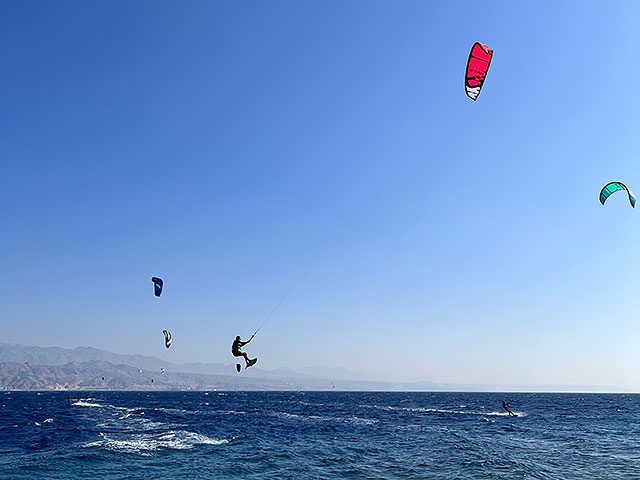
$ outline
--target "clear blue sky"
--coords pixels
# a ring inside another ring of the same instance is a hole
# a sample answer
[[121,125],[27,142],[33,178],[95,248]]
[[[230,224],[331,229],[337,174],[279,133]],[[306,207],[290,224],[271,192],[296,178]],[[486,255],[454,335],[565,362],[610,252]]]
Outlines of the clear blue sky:
[[[271,2],[84,2],[4,1],[0,6],[0,225],[0,341],[36,345],[89,345],[118,352],[157,355],[172,361],[232,362],[228,347],[236,334],[248,337],[319,253],[323,256],[247,349],[265,369],[306,364],[368,370],[373,378],[476,383],[575,383],[620,386],[640,391],[639,215],[620,194],[601,207],[598,191],[609,180],[621,180],[640,193],[639,79],[640,13],[635,2],[377,2],[373,1]],[[475,104],[464,95],[463,78],[468,51],[476,40],[496,50],[482,95]],[[167,285],[161,299],[152,296],[151,275],[163,276]],[[161,329],[173,331],[174,347],[164,351]]]

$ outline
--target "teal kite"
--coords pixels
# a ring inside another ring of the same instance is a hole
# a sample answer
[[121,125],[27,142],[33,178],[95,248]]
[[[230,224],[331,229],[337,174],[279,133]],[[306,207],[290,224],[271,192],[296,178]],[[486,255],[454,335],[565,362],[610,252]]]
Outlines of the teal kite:
[[636,199],[633,193],[624,183],[615,181],[617,182],[611,182],[604,186],[600,193],[599,199],[601,204],[604,205],[607,199],[614,193],[623,190],[627,192],[630,204],[635,209]]

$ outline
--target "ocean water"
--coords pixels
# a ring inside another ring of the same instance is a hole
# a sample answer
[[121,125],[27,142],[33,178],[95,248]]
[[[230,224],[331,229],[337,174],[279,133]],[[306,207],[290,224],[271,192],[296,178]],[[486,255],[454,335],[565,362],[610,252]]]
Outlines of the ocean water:
[[[402,393],[336,392],[93,392],[72,392],[72,406],[67,403],[67,392],[0,392],[0,479],[98,478],[103,479],[360,479],[586,479],[618,479],[640,478],[640,395],[569,394]],[[507,417],[500,404],[506,398],[519,417]]]

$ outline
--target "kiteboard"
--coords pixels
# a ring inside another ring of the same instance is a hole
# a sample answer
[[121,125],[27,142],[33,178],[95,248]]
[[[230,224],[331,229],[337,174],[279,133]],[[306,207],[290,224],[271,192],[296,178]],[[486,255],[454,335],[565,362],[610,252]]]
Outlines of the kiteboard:
[[236,364],[236,369],[238,373],[241,371],[241,366],[240,364]]
[[257,358],[255,358],[248,361],[247,364],[246,368],[248,368],[256,364],[257,362]]

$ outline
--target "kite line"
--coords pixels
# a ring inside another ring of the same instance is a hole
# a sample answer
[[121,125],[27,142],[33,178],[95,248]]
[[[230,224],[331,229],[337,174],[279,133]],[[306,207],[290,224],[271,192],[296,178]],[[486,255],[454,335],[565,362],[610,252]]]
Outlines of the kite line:
[[303,273],[299,278],[299,279],[290,290],[285,293],[275,305],[259,326],[251,337],[251,340],[258,333],[265,324],[276,312],[279,308],[291,294],[293,294],[313,268],[319,261],[325,252],[321,252],[316,256]]

